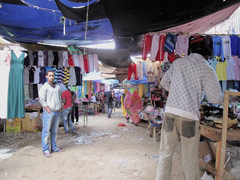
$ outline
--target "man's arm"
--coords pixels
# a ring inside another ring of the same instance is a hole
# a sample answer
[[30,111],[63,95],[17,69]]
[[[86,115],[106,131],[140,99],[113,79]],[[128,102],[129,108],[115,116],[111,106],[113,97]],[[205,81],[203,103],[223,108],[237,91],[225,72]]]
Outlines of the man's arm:
[[47,88],[45,86],[41,86],[43,87],[39,90],[39,101],[44,109],[49,113],[51,112],[51,111],[48,106],[46,100],[47,102]]

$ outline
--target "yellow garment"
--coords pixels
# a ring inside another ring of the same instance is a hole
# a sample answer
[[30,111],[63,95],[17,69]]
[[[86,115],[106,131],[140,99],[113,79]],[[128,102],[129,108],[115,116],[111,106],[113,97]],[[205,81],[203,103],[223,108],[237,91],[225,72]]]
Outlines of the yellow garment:
[[228,66],[226,59],[224,62],[218,61],[218,62],[216,66],[216,73],[219,81],[226,80],[227,80],[227,75],[226,70],[227,64]]
[[[122,95],[121,98],[121,103],[123,115],[125,117],[127,115],[126,110],[124,107],[124,100]],[[125,92],[125,94],[126,94],[126,93]]]
[[139,95],[142,99],[143,94],[144,84],[139,84],[138,87],[139,91]]

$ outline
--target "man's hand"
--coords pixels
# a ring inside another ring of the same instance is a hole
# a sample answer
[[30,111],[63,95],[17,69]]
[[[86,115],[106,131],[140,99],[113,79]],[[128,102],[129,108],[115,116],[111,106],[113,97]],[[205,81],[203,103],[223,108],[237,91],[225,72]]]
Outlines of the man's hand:
[[48,106],[45,106],[44,109],[49,113],[51,113],[51,111]]

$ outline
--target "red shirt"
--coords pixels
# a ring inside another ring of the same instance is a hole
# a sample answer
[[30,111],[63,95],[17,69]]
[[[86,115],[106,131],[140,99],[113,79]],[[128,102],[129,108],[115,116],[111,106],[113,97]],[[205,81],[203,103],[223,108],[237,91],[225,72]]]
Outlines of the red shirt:
[[65,103],[63,108],[65,109],[72,106],[71,98],[72,100],[71,92],[68,90],[64,91],[62,94],[62,98]]

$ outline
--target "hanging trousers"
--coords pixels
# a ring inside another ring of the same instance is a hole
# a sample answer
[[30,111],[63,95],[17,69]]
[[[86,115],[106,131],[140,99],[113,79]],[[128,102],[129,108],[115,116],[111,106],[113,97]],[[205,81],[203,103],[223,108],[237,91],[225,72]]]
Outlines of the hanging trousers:
[[152,42],[152,35],[148,34],[145,34],[144,37],[143,45],[142,52],[142,59],[145,60],[146,60],[147,56],[150,51]]

